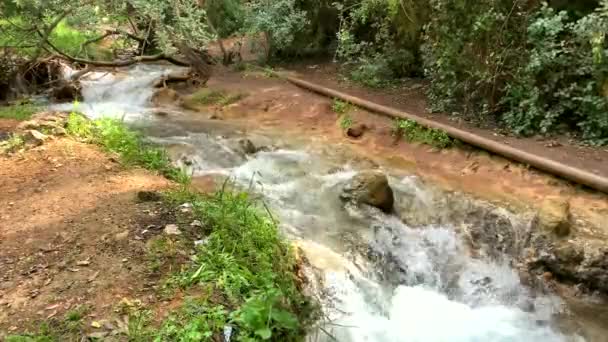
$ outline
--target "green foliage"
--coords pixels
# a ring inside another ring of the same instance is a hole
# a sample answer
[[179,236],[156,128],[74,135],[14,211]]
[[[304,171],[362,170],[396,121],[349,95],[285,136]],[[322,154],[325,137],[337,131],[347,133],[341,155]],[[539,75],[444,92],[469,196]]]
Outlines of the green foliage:
[[[514,70],[516,76],[507,86],[503,103],[507,109],[504,119],[505,123],[517,133],[527,135],[539,132],[544,134],[563,128],[579,130],[583,138],[591,143],[602,145],[608,143],[608,44],[605,39],[608,28],[608,11],[602,9],[574,21],[570,21],[567,12],[557,12],[545,5],[528,26],[528,59]],[[608,0],[603,4],[608,6]]]
[[269,340],[275,334],[288,333],[292,331],[297,331],[299,324],[297,317],[289,311],[281,308],[282,294],[278,289],[270,289],[265,291],[261,291],[249,298],[242,306],[242,307],[231,315],[235,322],[239,324],[247,333],[241,335],[243,341],[248,341]]
[[416,3],[408,0],[391,0],[387,1],[365,0],[354,4],[348,1],[334,3],[337,9],[341,11],[343,19],[337,34],[338,42],[337,57],[348,64],[353,66],[349,71],[350,77],[355,81],[371,87],[383,87],[390,84],[393,79],[421,74],[419,53],[420,37],[423,20],[427,14],[427,5],[426,1]]
[[223,329],[229,322],[228,314],[222,305],[211,306],[204,300],[188,298],[179,312],[175,313],[165,320],[159,330],[155,335],[154,341],[212,341],[215,336],[219,336]]
[[353,106],[349,103],[338,99],[334,99],[332,105],[332,110],[336,113],[340,115],[345,114],[352,110]]
[[100,35],[92,29],[77,29],[71,26],[64,20],[60,22],[50,36],[49,39],[57,48],[73,56],[81,56],[85,51],[81,50],[81,45],[88,40]]
[[168,156],[164,150],[151,145],[145,142],[140,134],[129,129],[122,121],[109,118],[104,118],[92,121],[79,114],[71,113],[68,120],[67,132],[71,135],[85,142],[97,144],[103,147],[107,151],[119,154],[122,161],[127,165],[140,166],[150,170],[158,171],[161,174],[170,179],[181,183],[185,183],[189,182],[190,177],[181,170],[173,166]]
[[296,6],[296,0],[253,0],[246,3],[245,33],[257,35],[258,34],[263,34],[266,41],[265,49],[267,58],[271,57],[281,50],[289,48],[294,42],[297,33],[305,28],[309,22],[307,18],[306,12]]
[[[178,323],[181,319],[173,319],[165,330],[171,331],[171,336],[199,334],[209,340],[208,336],[215,336],[227,321],[238,326],[239,340],[250,341],[265,339],[276,341],[291,341],[300,340],[307,325],[312,323],[314,308],[309,300],[297,289],[295,272],[296,260],[290,247],[281,235],[273,218],[255,201],[246,193],[221,191],[212,196],[198,194],[182,189],[167,195],[168,201],[174,205],[187,202],[192,204],[193,214],[207,227],[211,227],[211,233],[199,247],[192,269],[182,276],[184,285],[191,286],[196,284],[219,291],[213,297],[225,298],[224,305],[237,308],[228,318],[222,308],[217,308],[218,303],[205,303],[198,305],[199,309],[216,317],[210,321],[219,323],[215,324],[206,321],[194,320]],[[186,306],[185,311],[187,317],[192,310]]]
[[206,12],[221,38],[226,38],[236,33],[242,29],[244,25],[245,9],[240,0],[207,0],[205,3]]
[[409,141],[419,142],[439,148],[443,149],[448,148],[454,145],[454,140],[447,135],[447,133],[437,129],[429,128],[419,125],[416,121],[405,119],[396,119],[394,123],[394,134],[402,136]]
[[431,10],[430,20],[426,27],[426,33],[423,51],[426,71],[431,80],[430,97],[431,109],[436,111],[457,112],[467,115],[476,115],[480,117],[497,111],[499,102],[504,92],[504,84],[511,80],[513,68],[521,63],[525,46],[525,29],[530,12],[534,10],[534,6],[529,6],[526,2],[483,0],[430,0]]
[[13,119],[22,121],[27,120],[41,108],[31,104],[17,104],[9,106],[0,107],[0,119]]
[[175,54],[178,50],[179,44],[185,44],[194,49],[205,49],[210,41],[214,38],[207,25],[207,15],[204,7],[199,6],[198,1],[170,0],[132,0],[128,2],[134,7],[138,14],[136,18],[140,27],[155,27],[153,37],[158,48],[168,54]]
[[340,118],[340,127],[344,130],[346,130],[353,126],[353,120],[351,116],[347,113],[345,114],[343,114]]

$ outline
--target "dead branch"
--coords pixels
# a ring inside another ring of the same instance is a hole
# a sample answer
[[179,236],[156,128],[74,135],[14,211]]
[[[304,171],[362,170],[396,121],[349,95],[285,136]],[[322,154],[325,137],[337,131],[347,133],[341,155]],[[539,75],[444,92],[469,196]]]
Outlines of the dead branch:
[[150,62],[164,60],[179,66],[190,66],[190,64],[168,55],[161,53],[155,55],[143,56],[137,56],[127,60],[111,61],[97,61],[79,58],[71,56],[57,48],[54,44],[47,40],[46,44],[59,55],[56,56],[74,63],[80,63],[100,67],[123,67],[142,62]]

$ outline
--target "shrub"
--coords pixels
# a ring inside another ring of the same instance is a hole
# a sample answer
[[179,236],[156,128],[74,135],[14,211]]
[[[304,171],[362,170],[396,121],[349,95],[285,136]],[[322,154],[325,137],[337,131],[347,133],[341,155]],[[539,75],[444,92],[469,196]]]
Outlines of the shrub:
[[507,110],[504,119],[505,123],[517,133],[527,135],[539,132],[544,134],[554,131],[562,126],[582,132],[582,138],[594,144],[608,144],[608,44],[605,39],[608,28],[608,19],[603,13],[608,14],[605,7],[576,21],[569,21],[569,15],[564,11],[557,13],[551,8],[544,6],[528,27],[528,48],[529,54],[527,60],[515,70],[516,77],[508,84],[503,103]]
[[373,0],[365,0],[354,4],[349,1],[340,2],[334,4],[341,12],[342,21],[338,33],[338,48],[335,54],[339,59],[353,66],[349,71],[350,77],[355,81],[371,87],[382,87],[391,83],[396,78],[419,75],[421,70],[419,54],[420,36],[422,21],[426,15],[427,5],[425,1],[416,3],[400,0],[377,1]]
[[437,129],[429,128],[419,125],[416,121],[405,119],[398,119],[394,121],[394,126],[393,131],[395,135],[402,136],[409,141],[419,142],[439,148],[449,148],[454,144],[454,140],[443,131]]

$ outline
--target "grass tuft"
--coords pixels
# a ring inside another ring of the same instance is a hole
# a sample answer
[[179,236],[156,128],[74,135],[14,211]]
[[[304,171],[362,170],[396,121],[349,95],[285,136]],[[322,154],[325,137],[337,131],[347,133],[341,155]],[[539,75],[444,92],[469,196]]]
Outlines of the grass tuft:
[[332,105],[332,110],[336,113],[340,115],[341,115],[345,114],[349,112],[353,109],[353,105],[348,102],[343,101],[338,99],[334,99]]
[[[280,233],[276,222],[264,206],[243,192],[220,191],[214,195],[203,195],[183,189],[169,193],[166,197],[170,204],[175,206],[185,202],[192,204],[194,217],[200,220],[207,227],[211,227],[211,232],[197,250],[195,261],[190,270],[181,275],[182,286],[201,286],[214,292],[205,300],[187,303],[182,310],[164,323],[160,333],[167,340],[180,340],[186,336],[202,336],[209,339],[221,335],[224,325],[238,326],[238,340],[247,341],[269,340],[274,341],[298,341],[304,336],[306,328],[314,322],[317,310],[316,306],[300,292],[296,275],[296,258],[291,247]],[[223,308],[231,308],[230,313]]]
[[0,107],[0,119],[12,119],[22,121],[30,119],[32,115],[36,113],[40,108],[31,104],[19,104],[10,106]]
[[145,142],[140,134],[130,129],[120,120],[109,118],[104,118],[91,121],[83,116],[75,113],[71,113],[68,119],[67,130],[68,134],[84,142],[97,144],[103,147],[106,151],[116,153],[120,156],[123,163],[130,166],[139,166],[147,169],[156,171],[169,179],[182,184],[190,183],[190,176],[180,169],[173,166],[165,150],[159,148],[151,144]]
[[395,119],[393,131],[395,135],[402,136],[409,141],[419,142],[442,149],[451,147],[455,144],[455,140],[453,139],[443,131],[436,129],[425,127],[412,120],[406,119]]

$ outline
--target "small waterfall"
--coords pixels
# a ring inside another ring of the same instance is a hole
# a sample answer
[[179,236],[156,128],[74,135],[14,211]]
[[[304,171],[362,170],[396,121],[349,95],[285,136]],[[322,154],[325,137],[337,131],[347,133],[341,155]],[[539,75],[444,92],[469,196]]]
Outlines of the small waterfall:
[[[114,71],[114,70],[90,72],[81,78],[83,101],[77,104],[72,103],[58,104],[51,107],[57,110],[77,110],[91,118],[108,117],[122,118],[129,122],[144,118],[150,112],[150,100],[154,92],[153,83],[161,77],[179,69],[178,67],[167,65],[155,65],[138,64],[126,70]],[[64,76],[68,77],[73,73],[72,69],[65,67]]]

